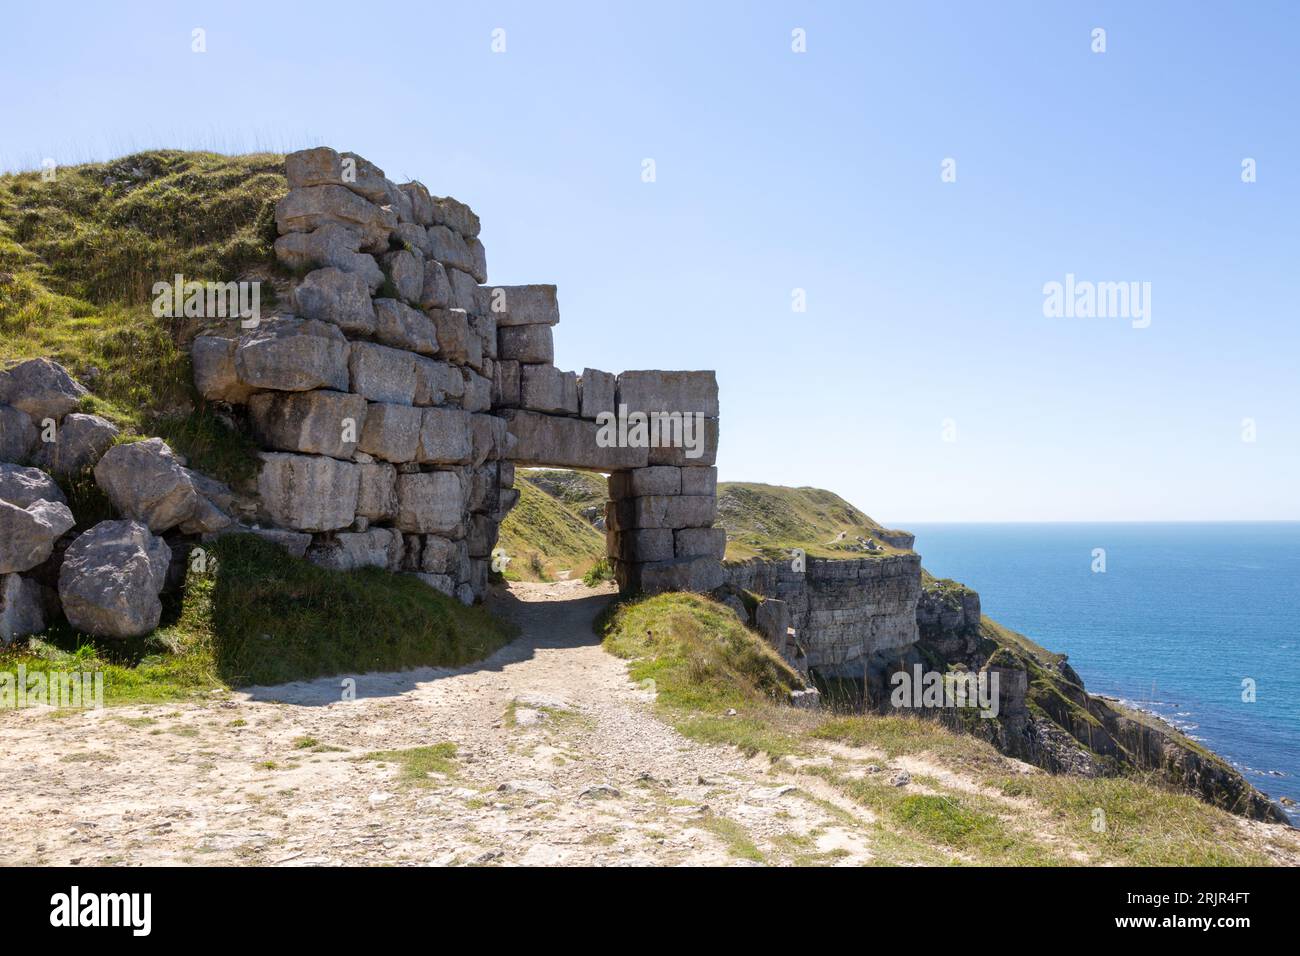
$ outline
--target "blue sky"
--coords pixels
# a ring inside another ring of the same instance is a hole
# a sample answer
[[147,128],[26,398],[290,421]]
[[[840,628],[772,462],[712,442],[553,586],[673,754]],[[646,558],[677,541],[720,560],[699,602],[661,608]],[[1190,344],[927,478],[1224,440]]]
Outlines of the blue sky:
[[[830,487],[882,521],[1300,519],[1300,336],[1294,280],[1300,255],[1300,85],[1295,67],[1300,17],[1293,4],[1095,3],[460,3],[229,3],[100,5],[7,8],[0,49],[7,108],[0,126],[0,168],[75,162],[160,145],[233,151],[332,144],[468,202],[481,214],[491,282],[557,282],[563,318],[557,329],[557,362],[566,368],[717,368],[722,394],[721,478]],[[1151,327],[1137,330],[1124,318],[1045,318],[1042,286],[1070,272],[1082,280],[1151,282]],[[1257,160],[1258,182],[1241,183],[1242,158]],[[207,53],[191,53],[192,28],[206,29]],[[807,30],[807,53],[791,52],[793,28]],[[940,163],[956,159],[957,182],[940,182]],[[1106,53],[1091,52],[1093,28],[1106,29]],[[794,288],[806,289],[807,312],[791,311]],[[493,29],[505,29],[506,52],[491,52]],[[642,183],[643,159],[655,160],[657,181]],[[1256,441],[1241,441],[1244,418],[1255,420]]]

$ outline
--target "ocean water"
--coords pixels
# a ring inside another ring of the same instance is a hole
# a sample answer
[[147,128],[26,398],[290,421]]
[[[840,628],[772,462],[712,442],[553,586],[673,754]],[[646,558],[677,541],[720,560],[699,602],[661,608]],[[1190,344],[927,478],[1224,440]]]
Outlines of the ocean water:
[[[1159,715],[1234,764],[1258,788],[1275,798],[1287,797],[1300,803],[1300,522],[1267,523],[965,524],[902,524],[916,534],[916,548],[930,573],[960,581],[980,592],[983,613],[1052,650],[1066,653],[1090,691],[1114,696]],[[1094,573],[1094,549],[1104,549],[1105,572]],[[1243,701],[1246,680],[1254,682],[1255,702]],[[1297,807],[1288,807],[1293,823],[1300,824]]]

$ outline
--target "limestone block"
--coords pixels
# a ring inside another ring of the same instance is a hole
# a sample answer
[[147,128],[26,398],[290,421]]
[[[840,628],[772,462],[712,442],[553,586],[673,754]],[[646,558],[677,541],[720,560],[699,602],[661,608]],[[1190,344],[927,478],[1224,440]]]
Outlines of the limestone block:
[[403,247],[417,254],[422,264],[421,274],[423,277],[423,260],[427,258],[431,251],[426,228],[411,221],[400,222],[393,232],[393,236],[401,243]]
[[425,263],[423,284],[419,303],[422,308],[429,310],[451,308],[453,296],[452,289],[445,267],[434,259],[427,259]]
[[380,298],[373,301],[376,323],[375,336],[383,345],[433,356],[438,350],[439,339],[433,322],[423,313],[395,299]]
[[524,364],[520,366],[521,376],[521,404],[525,408],[537,411],[573,415],[578,414],[578,383],[576,374],[572,372],[562,372],[552,365]]
[[228,402],[241,406],[253,392],[252,388],[240,381],[235,368],[235,350],[239,344],[235,339],[220,338],[214,335],[201,335],[190,344],[190,361],[194,368],[194,385],[202,396],[212,402]]
[[75,525],[71,511],[64,503],[41,499],[24,507],[0,500],[0,576],[30,570],[48,559],[53,552],[54,543]]
[[520,285],[516,286],[491,286],[487,289],[490,312],[496,317],[499,327],[531,325],[538,324],[553,326],[559,322],[559,314],[556,285]]
[[341,185],[376,204],[386,204],[389,200],[389,188],[383,170],[356,154],[351,152],[340,154],[328,147],[317,147],[286,154],[286,178],[291,189],[324,185]]
[[704,495],[709,496],[716,495],[717,481],[717,467],[688,467],[681,469],[681,495]]
[[424,259],[421,253],[403,249],[383,255],[381,261],[400,299],[406,302],[417,304],[421,302],[424,284]]
[[447,402],[460,399],[464,393],[464,379],[459,369],[444,362],[418,356],[415,359],[415,383],[414,404],[418,406],[441,405]]
[[0,462],[17,462],[26,460],[36,444],[38,433],[34,423],[28,414],[10,405],[0,403]]
[[432,258],[442,263],[445,267],[458,269],[471,274],[474,269],[473,255],[462,236],[444,225],[435,225],[428,229],[429,242],[432,248]]
[[389,462],[403,463],[416,461],[419,454],[420,438],[424,409],[393,403],[371,403],[368,410],[358,446],[361,452]]
[[471,314],[469,318],[471,329],[480,339],[482,352],[485,359],[497,359],[498,335],[496,319],[491,314]]
[[162,439],[155,438],[144,441],[115,445],[104,454],[94,469],[95,480],[121,515],[143,522],[153,532],[158,533],[180,525],[193,517],[200,506],[198,493],[190,474],[166,443]]
[[79,631],[100,636],[123,638],[145,635],[158,626],[161,614],[159,595],[164,585],[172,556],[170,547],[141,523],[134,521],[106,521],[98,524],[74,540],[65,553],[60,571],[58,587],[61,604],[70,624]]
[[34,580],[13,573],[0,575],[0,647],[7,645],[16,638],[40,633],[44,631],[46,624],[41,586]]
[[433,574],[421,572],[416,572],[414,576],[430,587],[449,597],[455,597],[457,585],[453,577],[445,574]]
[[422,409],[422,421],[417,461],[424,463],[457,464],[471,461],[473,449],[470,414],[460,409],[429,407]]
[[119,433],[117,426],[97,415],[72,413],[65,416],[54,432],[55,441],[38,443],[33,458],[35,465],[59,477],[70,477],[95,464],[112,445]]
[[715,371],[683,371],[639,370],[622,372],[618,377],[618,403],[628,406],[628,411],[700,413],[707,417],[718,418],[718,391]]
[[316,270],[308,274],[293,292],[294,310],[301,317],[332,323],[349,335],[369,335],[375,333],[376,319],[368,285],[363,275],[329,267]]
[[672,560],[675,556],[674,545],[674,532],[670,529],[635,529],[616,533],[617,556],[624,561],[639,562]]
[[512,326],[502,326],[498,316],[498,354],[501,359],[518,361],[522,363],[547,364],[554,364],[554,354],[552,326],[539,324]]
[[607,506],[607,522],[616,530],[625,530],[637,528],[703,528],[711,526],[717,515],[717,498],[710,496],[667,495],[638,497],[609,502]]
[[509,489],[514,487],[515,479],[515,466],[513,462],[505,461],[501,461],[498,466],[498,482],[501,487]]
[[66,498],[56,482],[48,474],[37,468],[8,463],[0,463],[0,500],[24,509],[39,500],[45,500],[66,504]]
[[476,237],[480,231],[480,219],[469,206],[451,197],[435,197],[433,201],[432,220],[434,224],[447,226],[463,237]]
[[372,293],[379,289],[385,277],[373,255],[359,251],[364,240],[360,232],[339,224],[331,223],[307,233],[292,233],[280,236],[273,245],[277,259],[288,268],[299,273],[317,268],[328,267],[359,276]]
[[497,508],[494,516],[499,522],[504,520],[506,516],[517,503],[521,494],[517,489],[507,488],[501,488],[499,494]]
[[324,455],[350,460],[364,429],[367,415],[367,402],[361,395],[325,390],[306,392],[264,392],[252,396],[248,403],[250,417],[255,434],[262,445],[275,450]]
[[411,474],[398,474],[399,513],[396,524],[401,530],[417,533],[437,534],[455,537],[463,533],[464,504],[465,494],[458,476],[451,472],[423,472]]
[[495,364],[493,382],[493,404],[500,407],[511,408],[519,406],[521,399],[521,365],[517,361],[507,360],[498,360]]
[[[656,465],[671,465],[686,468],[691,467],[701,469],[715,465],[719,438],[719,424],[717,419],[705,418],[689,418],[683,417],[680,435],[682,443],[650,448],[648,453],[649,463]],[[661,428],[661,434],[667,435],[671,429]]]
[[6,404],[28,414],[37,425],[47,418],[57,420],[80,407],[81,402],[89,392],[59,364],[43,357],[9,364],[0,374],[0,404]]
[[648,457],[646,448],[602,447],[597,443],[597,424],[582,419],[558,417],[530,411],[507,409],[503,413],[516,444],[509,457],[518,465],[545,465],[611,472],[646,466]]
[[348,366],[349,344],[339,326],[318,321],[278,318],[261,322],[258,327],[241,335],[235,353],[235,368],[238,379],[244,386],[285,391],[304,391],[319,388],[348,391]]
[[348,363],[351,390],[371,401],[408,405],[413,403],[416,392],[416,356],[406,351],[372,343],[352,342]]
[[488,461],[494,461],[505,454],[508,432],[505,420],[497,416],[482,414],[470,414],[470,420],[472,439],[472,463],[477,467]]
[[464,392],[461,403],[464,409],[471,412],[483,412],[491,409],[492,397],[492,385],[491,381],[469,369],[461,369],[464,385]]
[[357,508],[357,516],[373,521],[382,521],[394,519],[399,511],[396,490],[397,473],[394,466],[385,462],[358,464],[359,472],[359,486]]
[[341,571],[350,571],[365,567],[373,567],[393,571],[399,571],[405,546],[400,532],[386,528],[371,528],[363,532],[340,532],[329,538],[316,541],[308,550],[307,558],[318,565]]
[[642,563],[616,562],[615,573],[621,590],[628,592],[641,592],[649,594],[673,591],[707,592],[724,584],[727,578],[720,562],[711,558],[688,558]]
[[655,466],[615,473],[611,475],[609,481],[610,497],[614,499],[647,496],[679,495],[683,493],[682,482],[682,469],[669,466]]
[[601,412],[616,412],[616,376],[607,372],[585,368],[579,380],[580,406],[581,417],[594,420]]
[[360,470],[358,465],[328,457],[269,452],[260,454],[263,463],[258,478],[258,494],[273,522],[282,527],[304,531],[333,531],[349,527],[355,519],[359,492]]
[[470,519],[468,534],[466,540],[468,551],[471,558],[483,558],[489,556],[496,543],[498,530],[497,523],[489,514],[473,514]]
[[281,234],[309,232],[330,224],[339,225],[359,233],[362,238],[361,247],[364,251],[382,253],[388,250],[391,232],[397,226],[397,216],[390,210],[384,209],[347,188],[339,185],[318,185],[292,189],[277,203],[275,214],[278,229]]
[[466,547],[465,541],[454,541],[435,535],[427,535],[422,538],[423,544],[420,565],[420,570],[430,573],[455,575],[458,571],[462,560],[461,553]]
[[451,308],[463,310],[468,313],[473,314],[478,312],[480,307],[479,294],[479,287],[472,276],[468,273],[457,268],[447,268],[446,272],[451,288]]
[[725,555],[727,541],[725,528],[696,527],[695,528],[683,528],[675,531],[675,557],[681,558],[700,557],[712,557],[721,561]]
[[396,187],[407,196],[410,202],[413,222],[425,227],[435,224],[434,217],[434,202],[426,187],[417,181],[406,183]]
[[481,365],[482,355],[481,341],[471,331],[467,313],[459,309],[432,309],[428,314],[437,331],[437,337],[441,350],[441,358],[462,365],[467,364]]
[[478,237],[471,237],[466,240],[471,262],[469,272],[477,282],[482,283],[487,281],[487,271],[485,247]]

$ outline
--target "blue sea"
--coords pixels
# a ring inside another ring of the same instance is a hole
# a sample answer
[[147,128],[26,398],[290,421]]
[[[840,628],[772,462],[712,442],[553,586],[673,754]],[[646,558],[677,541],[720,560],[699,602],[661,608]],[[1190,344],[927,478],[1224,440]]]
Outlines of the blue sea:
[[[1261,791],[1300,802],[1300,522],[1267,523],[963,524],[902,524],[916,534],[916,548],[930,573],[962,582],[980,592],[983,613],[1051,650],[1066,653],[1090,691],[1116,697],[1159,715],[1234,764]],[[1254,681],[1255,702],[1243,702],[1243,681]],[[1095,549],[1104,549],[1105,572],[1094,573]],[[1293,822],[1300,823],[1295,806],[1290,809]]]

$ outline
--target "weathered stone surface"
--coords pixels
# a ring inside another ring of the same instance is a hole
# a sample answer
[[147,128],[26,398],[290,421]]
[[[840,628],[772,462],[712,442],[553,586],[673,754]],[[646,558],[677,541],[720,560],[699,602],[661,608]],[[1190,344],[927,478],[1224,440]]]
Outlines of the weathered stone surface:
[[213,336],[197,336],[191,346],[191,356],[196,387],[201,395],[208,400],[241,404],[246,402],[253,389],[239,380],[235,365],[235,356],[238,343],[235,339]]
[[415,383],[414,404],[418,406],[441,405],[447,402],[460,399],[464,393],[464,379],[459,369],[447,363],[423,357],[418,355],[415,359]]
[[441,357],[449,361],[462,365],[466,364],[479,365],[482,360],[482,347],[478,336],[472,333],[467,313],[459,309],[433,309],[428,314],[437,330],[437,337],[441,351]]
[[373,567],[395,571],[400,569],[404,545],[401,532],[386,528],[372,528],[362,532],[339,532],[332,536],[315,541],[307,551],[307,559],[321,566],[340,571],[350,571],[365,567]]
[[483,355],[485,359],[496,359],[498,346],[498,330],[495,318],[489,314],[473,314],[469,319],[471,330],[479,336]]
[[[413,222],[408,221],[400,223],[394,230],[393,235],[405,247],[419,256],[422,261],[430,255],[431,249],[426,228]],[[423,267],[421,273],[423,277]]]
[[37,468],[8,463],[0,463],[0,500],[23,509],[38,501],[45,500],[66,504],[66,498],[57,484],[49,475]]
[[396,524],[402,531],[445,535],[456,537],[463,533],[465,491],[457,475],[451,472],[424,472],[412,474],[398,474],[399,513]]
[[122,638],[145,635],[158,627],[162,608],[159,598],[172,556],[170,547],[139,521],[103,521],[72,542],[65,553],[59,577],[59,597],[70,624],[76,629],[93,635]]
[[254,432],[262,445],[276,450],[325,455],[350,460],[366,425],[367,403],[361,395],[325,390],[307,392],[266,392],[251,396],[248,406]]
[[269,452],[261,454],[263,464],[258,477],[258,492],[262,503],[274,523],[282,527],[304,531],[332,531],[348,527],[355,520],[359,489],[360,473],[358,465],[328,457]]
[[421,429],[423,420],[423,409],[405,405],[389,403],[372,403],[369,408],[358,447],[360,451],[389,462],[400,463],[416,461],[419,453]]
[[578,411],[578,385],[576,373],[563,372],[550,365],[522,364],[521,369],[521,404],[524,408],[543,412],[576,415]]
[[[719,438],[719,423],[717,419],[682,416],[681,444],[663,444],[649,449],[649,463],[656,465],[670,465],[702,469],[715,465]],[[673,428],[661,427],[661,434],[665,436],[672,432]],[[670,439],[664,438],[665,443]]]
[[432,223],[439,225],[445,225],[463,237],[469,238],[479,235],[481,225],[479,218],[469,206],[451,197],[434,197],[432,205]]
[[446,309],[452,307],[453,292],[446,269],[442,264],[433,259],[428,259],[425,263],[423,284],[419,302],[422,307],[429,310],[438,309]]
[[497,416],[481,414],[470,415],[473,451],[472,462],[476,467],[490,460],[494,461],[505,454],[508,441],[508,432],[505,420]]
[[385,345],[432,356],[438,351],[439,339],[434,322],[423,313],[397,300],[380,298],[373,301],[376,318],[376,338]]
[[451,288],[451,308],[464,310],[468,313],[478,313],[480,306],[479,287],[472,276],[468,273],[456,268],[448,268],[446,272]]
[[506,516],[517,503],[520,496],[519,490],[510,488],[502,488],[499,493],[498,501],[495,516],[499,522],[504,520]]
[[339,326],[319,321],[280,318],[264,321],[256,328],[241,335],[235,353],[235,369],[239,381],[249,387],[288,391],[304,391],[319,388],[347,391],[349,382],[348,371],[349,344]]
[[712,557],[720,561],[724,558],[727,544],[726,532],[724,528],[696,527],[694,528],[683,528],[674,532],[675,550],[674,556],[679,558],[700,557]]
[[305,557],[307,549],[312,542],[312,535],[308,533],[292,531],[286,529],[236,526],[230,526],[228,533],[244,532],[252,534],[280,547],[293,556],[299,558]]
[[385,255],[382,260],[384,266],[399,298],[409,303],[420,303],[424,284],[424,258],[418,253],[403,249]]
[[675,558],[674,541],[674,532],[670,529],[636,529],[616,533],[617,557],[625,561],[667,561]]
[[623,372],[618,377],[618,403],[627,406],[628,411],[700,413],[708,417],[717,418],[719,413],[718,392],[715,371],[682,371],[640,370]]
[[410,201],[413,222],[426,227],[435,224],[434,217],[434,202],[426,187],[418,181],[400,184],[397,188],[407,196]]
[[616,412],[616,376],[611,373],[585,368],[579,380],[580,404],[581,417],[594,420],[602,412]]
[[643,563],[617,562],[615,568],[616,577],[622,590],[652,594],[668,591],[681,591],[704,592],[711,591],[725,582],[725,574],[719,561],[709,558],[689,558]]
[[609,478],[609,492],[611,498],[616,499],[655,495],[677,495],[683,493],[681,469],[668,466],[656,466],[615,473]]
[[0,462],[23,462],[33,450],[38,437],[38,432],[30,416],[19,409],[6,404],[0,404]]
[[339,225],[359,233],[362,238],[361,248],[366,251],[380,253],[388,251],[391,232],[397,226],[397,218],[395,214],[378,206],[347,188],[337,185],[319,185],[293,189],[277,204],[275,214],[279,233],[306,233],[330,224]]
[[373,521],[383,521],[395,518],[398,512],[396,489],[397,472],[394,466],[385,462],[359,463],[359,489],[357,507],[357,516]]
[[0,574],[0,647],[9,644],[16,638],[41,633],[45,628],[45,616],[40,585],[35,581],[15,574]]
[[495,316],[500,327],[532,325],[537,324],[553,326],[559,322],[559,312],[556,287],[552,285],[521,285],[517,286],[488,286],[487,294],[490,312]]
[[464,392],[461,399],[462,408],[471,412],[482,412],[490,409],[492,401],[492,381],[467,368],[461,370],[464,383]]
[[38,443],[33,460],[37,466],[57,476],[73,476],[88,467],[92,467],[112,445],[119,433],[119,429],[109,421],[97,415],[72,413],[65,416],[55,431],[55,441]]
[[48,418],[56,421],[79,407],[81,402],[90,393],[60,365],[43,357],[10,364],[0,374],[0,404],[6,404],[28,414],[37,425]]
[[637,528],[701,528],[711,526],[716,517],[717,499],[711,496],[666,495],[638,497],[609,502],[607,506],[607,521],[610,527],[620,531]]
[[521,399],[521,366],[517,361],[505,360],[498,360],[494,365],[493,390],[493,404],[501,407],[510,408],[519,406]]
[[417,461],[424,463],[457,464],[470,461],[473,449],[470,414],[460,409],[429,407],[422,409],[423,416]]
[[471,516],[466,541],[468,552],[471,558],[481,558],[489,556],[497,541],[497,522],[488,514],[475,514]]
[[349,364],[351,390],[371,401],[409,405],[413,403],[416,392],[416,356],[406,351],[369,343],[351,342]]
[[332,323],[350,335],[372,335],[376,328],[375,310],[370,297],[370,289],[362,275],[343,271],[337,268],[331,267],[315,270],[307,275],[294,291],[294,309],[301,317]]
[[716,495],[717,483],[717,467],[688,467],[681,469],[681,494],[688,495],[702,495],[711,496]]
[[449,268],[456,268],[466,272],[472,273],[474,269],[473,255],[463,238],[457,233],[445,226],[436,225],[429,228],[428,232],[433,258]]
[[457,574],[463,560],[467,560],[467,546],[464,540],[454,541],[434,535],[428,535],[422,538],[423,544],[420,565],[422,571],[438,574]]
[[372,293],[379,289],[385,277],[373,255],[359,251],[364,240],[359,232],[337,224],[329,224],[307,233],[292,233],[280,236],[274,244],[277,259],[290,269],[300,273],[315,268],[328,267],[359,276]]
[[508,409],[502,412],[517,443],[509,457],[518,465],[546,465],[609,472],[646,466],[648,457],[646,448],[612,447],[605,448],[598,445],[596,424],[582,419],[564,418],[529,411]]
[[286,154],[286,178],[291,189],[325,185],[340,185],[375,203],[384,204],[389,201],[389,189],[383,170],[354,153],[338,153],[329,147],[317,147]]
[[65,503],[41,499],[23,507],[0,500],[0,574],[4,575],[29,570],[44,562],[52,554],[55,541],[72,528],[75,523],[71,512]]
[[121,515],[144,523],[150,531],[157,533],[176,527],[194,516],[199,506],[199,495],[189,473],[167,444],[162,439],[154,438],[145,441],[115,445],[106,452],[94,469],[95,480]]
[[554,364],[554,353],[552,329],[549,325],[537,325],[501,326],[498,316],[499,327],[498,334],[498,354],[501,359],[537,364]]
[[503,488],[513,488],[515,483],[515,466],[513,462],[507,461],[501,461],[498,466],[498,483]]
[[466,245],[470,255],[471,261],[470,273],[477,282],[482,283],[487,281],[487,271],[485,247],[478,237],[472,237],[466,240]]
[[755,627],[769,644],[784,656],[788,653],[787,645],[788,633],[791,622],[790,606],[784,601],[773,598],[767,598],[759,603],[755,610],[754,619]]
[[455,579],[451,576],[446,574],[436,574],[421,572],[416,572],[412,575],[428,586],[449,597],[455,597],[457,586]]

